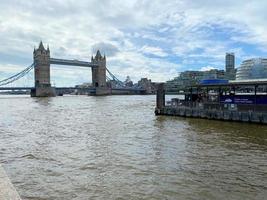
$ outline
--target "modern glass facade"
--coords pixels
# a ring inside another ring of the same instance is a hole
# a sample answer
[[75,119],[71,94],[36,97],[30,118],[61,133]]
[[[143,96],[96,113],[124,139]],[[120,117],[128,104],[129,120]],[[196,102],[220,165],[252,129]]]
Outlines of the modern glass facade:
[[236,80],[240,80],[255,79],[262,79],[267,78],[267,59],[259,58],[253,58],[255,59],[244,60],[238,69],[236,75]]
[[234,80],[235,78],[235,57],[234,53],[226,53],[225,62],[225,71],[226,79],[230,80]]

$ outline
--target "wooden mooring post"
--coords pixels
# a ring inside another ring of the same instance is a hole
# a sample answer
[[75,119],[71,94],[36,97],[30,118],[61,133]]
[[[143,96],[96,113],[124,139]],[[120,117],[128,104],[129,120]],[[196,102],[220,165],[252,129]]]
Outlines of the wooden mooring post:
[[156,106],[155,113],[157,115],[161,114],[162,111],[165,106],[165,92],[164,83],[158,83],[157,86],[156,102]]

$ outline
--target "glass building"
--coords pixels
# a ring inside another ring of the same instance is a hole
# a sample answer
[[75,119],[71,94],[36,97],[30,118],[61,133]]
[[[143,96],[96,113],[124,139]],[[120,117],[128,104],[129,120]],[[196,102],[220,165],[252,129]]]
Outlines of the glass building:
[[225,60],[225,73],[226,79],[230,80],[234,80],[235,78],[235,54],[233,53],[226,53]]
[[262,79],[267,78],[267,59],[259,58],[254,58],[252,59],[246,60],[242,62],[242,63],[238,69],[236,75],[236,80],[240,80],[255,79]]

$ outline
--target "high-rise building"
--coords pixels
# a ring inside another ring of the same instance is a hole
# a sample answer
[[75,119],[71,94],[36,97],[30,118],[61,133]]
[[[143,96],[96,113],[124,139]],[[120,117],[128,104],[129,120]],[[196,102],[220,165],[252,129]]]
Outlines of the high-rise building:
[[234,53],[226,53],[225,62],[225,73],[226,79],[230,80],[234,80],[235,78],[235,71],[236,73],[235,66],[235,57]]

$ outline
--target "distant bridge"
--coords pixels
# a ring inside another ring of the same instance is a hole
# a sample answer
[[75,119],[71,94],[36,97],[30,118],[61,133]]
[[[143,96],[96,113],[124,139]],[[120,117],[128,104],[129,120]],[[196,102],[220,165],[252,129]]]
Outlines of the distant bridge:
[[[50,52],[49,48],[45,49],[42,42],[40,42],[38,49],[34,49],[33,55],[34,57],[34,61],[31,65],[20,72],[12,76],[2,80],[0,80],[0,90],[7,91],[15,91],[30,90],[33,97],[43,97],[56,96],[58,93],[66,91],[71,92],[69,91],[87,92],[91,94],[98,95],[107,95],[117,93],[127,92],[137,94],[143,94],[147,91],[142,88],[132,87],[128,87],[106,68],[106,57],[101,55],[99,50],[97,51],[96,56],[91,58],[91,62],[75,60],[52,58],[50,56]],[[63,65],[86,67],[91,68],[92,72],[92,87],[59,87],[55,88],[51,86],[50,79],[50,64]],[[6,86],[20,79],[29,73],[34,68],[34,87],[8,87]],[[116,83],[115,86],[108,85],[107,81],[112,81]]]

